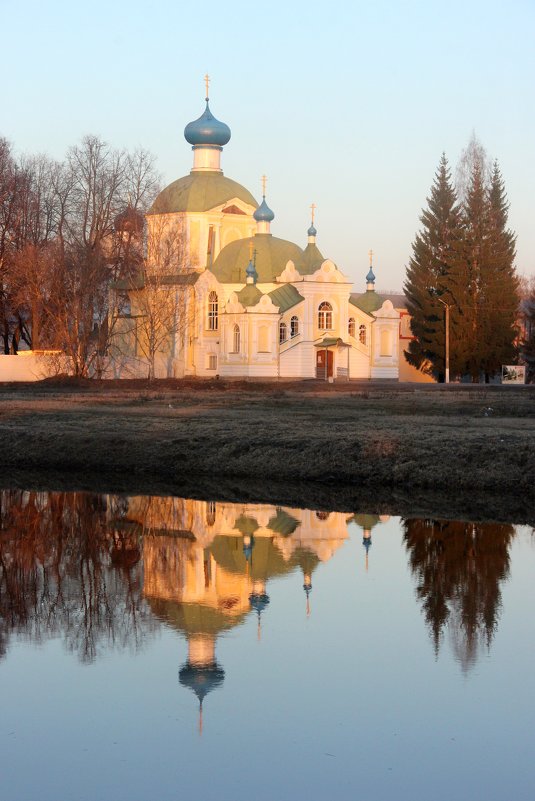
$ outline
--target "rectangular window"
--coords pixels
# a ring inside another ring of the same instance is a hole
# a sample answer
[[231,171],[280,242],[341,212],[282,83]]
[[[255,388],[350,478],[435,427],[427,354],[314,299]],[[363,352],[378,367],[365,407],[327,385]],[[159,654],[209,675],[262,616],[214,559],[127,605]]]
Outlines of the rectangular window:
[[208,357],[208,370],[215,371],[217,368],[217,355],[215,354],[209,354]]

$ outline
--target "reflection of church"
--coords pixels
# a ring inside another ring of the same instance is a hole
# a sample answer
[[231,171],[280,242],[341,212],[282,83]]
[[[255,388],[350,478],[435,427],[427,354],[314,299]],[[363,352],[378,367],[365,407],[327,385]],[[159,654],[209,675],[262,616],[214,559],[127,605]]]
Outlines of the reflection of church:
[[195,691],[201,706],[206,694],[223,682],[224,672],[217,661],[215,651],[217,638],[222,633],[241,624],[251,612],[257,615],[259,637],[262,614],[269,604],[268,581],[296,572],[301,576],[308,612],[313,573],[319,563],[329,560],[348,538],[347,514],[299,510],[263,505],[218,503],[172,498],[140,497],[129,500],[128,518],[138,524],[143,532],[144,594],[156,616],[186,636],[188,644],[188,657],[179,674],[180,682]]
[[[260,205],[247,188],[225,176],[221,167],[221,152],[232,136],[229,126],[213,117],[209,107],[207,86],[206,108],[199,118],[187,125],[183,134],[193,151],[192,172],[168,185],[156,198],[146,218],[149,258],[154,270],[163,269],[161,254],[180,238],[180,246],[160,285],[161,298],[165,292],[181,294],[180,309],[173,317],[182,317],[182,323],[170,334],[156,360],[156,372],[159,377],[204,376],[327,378],[383,378],[424,381],[423,376],[408,365],[403,355],[411,336],[404,296],[377,294],[371,251],[365,279],[366,291],[354,292],[349,278],[319,250],[312,203],[312,217],[304,247],[273,235],[270,228],[275,216],[267,203],[265,178]],[[140,331],[147,311],[144,299],[150,285],[140,280],[118,286],[123,311],[117,341],[115,373],[121,376],[147,373]]]
[[[352,515],[251,504],[217,503],[174,498],[34,492],[0,490],[0,659],[7,651],[13,634],[41,643],[59,635],[82,660],[90,663],[109,647],[138,649],[160,624],[171,626],[187,638],[188,658],[180,673],[181,683],[195,691],[201,703],[207,692],[223,683],[224,673],[216,658],[216,639],[252,617],[260,626],[269,609],[273,580],[285,576],[302,588],[303,613],[308,612],[314,576],[319,565],[328,561],[348,539],[348,525],[355,525],[361,537],[362,567],[373,565],[373,543],[385,517],[367,514]],[[403,520],[404,541],[418,599],[437,653],[446,634],[454,655],[465,671],[470,669],[482,652],[490,648],[500,617],[502,586],[509,576],[510,546],[516,532],[511,525],[427,519]]]

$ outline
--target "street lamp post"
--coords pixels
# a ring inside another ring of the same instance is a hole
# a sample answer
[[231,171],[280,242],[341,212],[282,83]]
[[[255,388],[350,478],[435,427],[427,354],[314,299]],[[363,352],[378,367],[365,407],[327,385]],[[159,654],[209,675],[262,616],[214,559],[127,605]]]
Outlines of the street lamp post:
[[449,369],[449,312],[450,308],[449,304],[444,301],[440,298],[436,298],[440,303],[444,305],[445,309],[445,383],[449,384],[450,380]]

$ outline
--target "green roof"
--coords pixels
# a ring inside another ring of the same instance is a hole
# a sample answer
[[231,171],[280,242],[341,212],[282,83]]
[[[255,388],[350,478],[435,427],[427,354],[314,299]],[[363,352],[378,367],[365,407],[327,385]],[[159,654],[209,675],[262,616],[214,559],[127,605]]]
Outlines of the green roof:
[[223,631],[228,630],[240,624],[248,612],[243,612],[238,615],[230,615],[221,610],[213,608],[201,603],[185,603],[148,596],[147,600],[154,615],[171,627],[183,633],[190,635],[198,634],[217,635]]
[[324,339],[318,342],[313,345],[318,348],[325,347],[332,347],[337,346],[350,347],[349,343],[344,342],[340,337],[324,337]]
[[274,305],[279,307],[280,313],[283,313],[304,300],[303,296],[298,291],[292,284],[285,284],[268,293]]
[[158,214],[182,212],[204,212],[236,198],[253,207],[257,207],[257,202],[250,192],[238,183],[215,171],[194,172],[175,181],[168,186],[158,195],[148,213],[153,214]]
[[315,243],[310,243],[310,241],[304,251],[304,265],[300,272],[307,275],[313,274],[321,265],[325,259]]
[[253,535],[259,527],[258,522],[253,518],[242,514],[236,519],[234,527],[238,530],[245,535]]
[[225,570],[234,574],[248,576],[253,580],[265,580],[292,572],[296,567],[295,558],[290,558],[287,562],[279,549],[274,544],[271,537],[258,537],[254,543],[250,563],[246,559],[243,548],[243,537],[216,535],[210,547],[210,551],[219,566]]
[[263,294],[254,284],[247,284],[237,293],[237,297],[242,306],[247,307],[256,306]]
[[353,516],[353,521],[363,529],[368,530],[372,530],[380,521],[378,515],[368,514],[360,514],[358,513]]
[[287,512],[282,509],[278,508],[275,516],[272,517],[269,521],[267,527],[276,533],[286,536],[292,535],[300,524],[298,520]]
[[360,294],[351,294],[349,301],[352,305],[360,309],[369,315],[373,312],[378,310],[383,304],[383,298],[373,290],[368,290],[364,293]]
[[[158,286],[181,286],[194,285],[200,277],[200,273],[192,271],[160,276],[157,280],[153,278],[149,275],[147,283]],[[142,290],[145,286],[145,275],[141,271],[131,278],[118,280],[112,284],[112,288],[119,291]]]
[[256,254],[255,263],[259,283],[272,283],[284,270],[288,261],[292,260],[299,271],[303,264],[303,251],[295,244],[285,240],[274,237],[270,234],[257,234],[253,237],[240,239],[232,242],[222,249],[211,268],[211,271],[221,283],[242,283],[245,279],[245,271],[250,259],[250,245],[251,241]]

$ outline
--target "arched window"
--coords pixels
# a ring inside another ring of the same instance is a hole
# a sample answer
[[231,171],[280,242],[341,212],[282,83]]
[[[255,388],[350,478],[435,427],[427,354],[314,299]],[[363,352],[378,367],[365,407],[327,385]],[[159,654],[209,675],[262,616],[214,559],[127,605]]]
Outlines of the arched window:
[[290,333],[291,339],[299,334],[299,318],[296,316],[292,316],[290,323]]
[[392,344],[391,333],[387,330],[382,330],[380,338],[380,356],[392,356]]
[[287,327],[286,323],[281,321],[279,327],[279,341],[282,345],[287,339]]
[[218,329],[218,294],[214,291],[210,291],[208,298],[208,330],[214,331]]
[[240,329],[239,325],[235,324],[233,330],[233,353],[240,353],[241,344],[241,340]]
[[366,327],[363,323],[359,327],[359,340],[361,344],[366,345],[367,339]]
[[211,527],[215,524],[216,516],[216,506],[215,502],[208,502],[206,510],[206,525]]
[[355,319],[351,317],[348,322],[348,332],[349,336],[354,337],[355,337],[356,326]]
[[333,328],[332,319],[332,307],[330,303],[326,302],[322,302],[319,306],[318,313],[318,328],[325,330],[330,330]]

